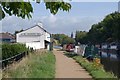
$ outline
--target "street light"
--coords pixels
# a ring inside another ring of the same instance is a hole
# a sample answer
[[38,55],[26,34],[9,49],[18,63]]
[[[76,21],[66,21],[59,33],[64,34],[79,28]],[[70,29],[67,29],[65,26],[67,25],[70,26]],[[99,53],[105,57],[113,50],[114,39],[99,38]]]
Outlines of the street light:
[[53,45],[52,43],[53,41],[52,34],[49,35],[51,36],[46,38],[50,38],[50,51],[54,50],[53,49]]
[[120,14],[120,0],[118,3],[118,11]]

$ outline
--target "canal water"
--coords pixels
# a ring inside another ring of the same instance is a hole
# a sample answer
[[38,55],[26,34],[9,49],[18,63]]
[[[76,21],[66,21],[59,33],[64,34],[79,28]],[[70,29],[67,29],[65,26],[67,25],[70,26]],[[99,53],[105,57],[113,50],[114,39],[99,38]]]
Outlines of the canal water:
[[117,49],[117,46],[110,46],[110,48],[108,48],[104,46],[103,46],[101,50],[100,51],[100,56],[101,62],[104,66],[104,68],[105,70],[113,73],[120,78],[120,53]]

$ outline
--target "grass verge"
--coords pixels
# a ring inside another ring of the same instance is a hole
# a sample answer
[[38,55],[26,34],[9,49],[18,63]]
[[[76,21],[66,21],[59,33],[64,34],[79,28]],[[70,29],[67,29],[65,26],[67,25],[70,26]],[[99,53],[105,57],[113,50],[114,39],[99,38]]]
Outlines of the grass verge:
[[21,62],[14,65],[10,68],[4,71],[3,72],[3,78],[54,78],[55,76],[55,57],[52,52],[46,52],[48,51],[44,52],[46,51],[42,52],[36,52],[31,54],[26,58],[24,58]]
[[65,55],[69,56],[67,57],[72,57],[75,61],[76,59],[76,62],[80,64],[82,67],[86,69],[86,71],[90,72],[89,73],[93,78],[93,79],[97,80],[102,79],[113,79],[117,80],[117,76],[116,78],[112,73],[107,72],[104,70],[102,65],[97,66],[93,63],[95,62],[90,62],[81,56],[75,55],[77,54],[65,53]]

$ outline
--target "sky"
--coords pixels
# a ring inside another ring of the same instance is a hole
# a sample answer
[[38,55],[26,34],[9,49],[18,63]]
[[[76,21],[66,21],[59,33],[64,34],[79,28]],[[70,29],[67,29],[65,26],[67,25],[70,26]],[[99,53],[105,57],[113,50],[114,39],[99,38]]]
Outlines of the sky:
[[31,19],[24,19],[13,16],[8,16],[8,15],[1,21],[0,22],[2,22],[2,32],[8,32],[13,33],[17,30],[26,29],[31,27],[35,25],[39,22],[42,22],[43,24],[43,28],[45,28],[48,32],[53,33],[63,33],[69,35],[73,32],[75,33],[76,29],[78,31],[89,31],[89,30],[93,24],[95,24],[103,20],[105,16],[113,12],[118,11],[118,2],[70,2],[70,3],[72,6],[71,10],[69,12],[61,11],[57,11],[59,12],[55,15],[52,15],[49,10],[46,10],[44,3],[36,4],[35,2],[31,2],[31,3],[33,7],[34,12]]

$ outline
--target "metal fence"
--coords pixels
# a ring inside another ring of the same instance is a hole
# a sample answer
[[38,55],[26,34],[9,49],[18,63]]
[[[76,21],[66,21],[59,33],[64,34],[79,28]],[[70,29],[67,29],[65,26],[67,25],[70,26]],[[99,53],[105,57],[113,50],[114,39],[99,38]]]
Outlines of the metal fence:
[[6,68],[8,65],[13,63],[13,62],[21,60],[22,58],[28,55],[28,51],[26,52],[20,53],[16,55],[6,59],[0,61],[1,64],[0,65],[2,69]]

